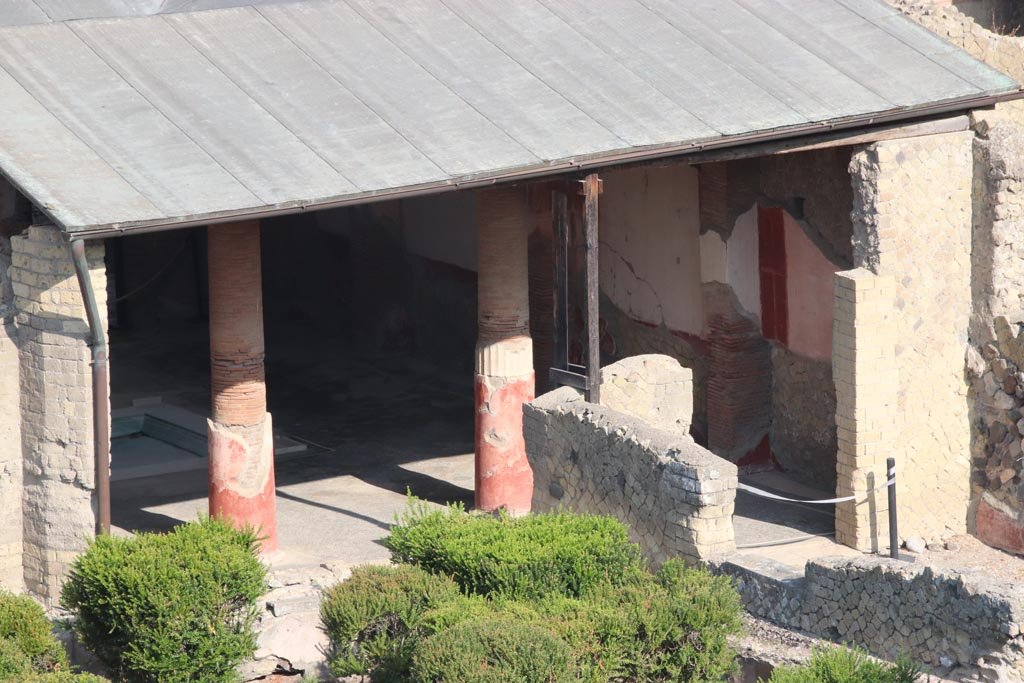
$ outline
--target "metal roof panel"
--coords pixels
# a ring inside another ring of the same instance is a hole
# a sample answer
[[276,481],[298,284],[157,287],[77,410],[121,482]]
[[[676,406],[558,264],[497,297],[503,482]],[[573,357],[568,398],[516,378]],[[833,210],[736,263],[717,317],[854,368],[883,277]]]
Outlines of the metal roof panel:
[[[70,233],[93,235],[320,207],[523,177],[747,142],[942,111],[961,111],[977,103],[1021,95],[1016,83],[918,27],[878,0],[518,0],[498,3],[486,0],[42,0],[0,2],[0,170]],[[156,16],[84,19],[92,13]]]

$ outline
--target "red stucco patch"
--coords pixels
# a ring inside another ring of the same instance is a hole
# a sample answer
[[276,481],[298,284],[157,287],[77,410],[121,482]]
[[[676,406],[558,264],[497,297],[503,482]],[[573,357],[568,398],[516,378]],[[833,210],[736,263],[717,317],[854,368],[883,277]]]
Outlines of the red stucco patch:
[[475,388],[476,408],[476,461],[475,496],[476,508],[484,510],[496,510],[504,507],[511,512],[524,513],[530,510],[533,492],[533,474],[526,456],[523,434],[523,404],[534,399],[534,382],[532,377],[493,386],[489,385],[487,378],[477,375]]
[[982,499],[977,512],[976,523],[976,536],[987,545],[1014,553],[1024,555],[1024,520],[1016,519],[997,509]]

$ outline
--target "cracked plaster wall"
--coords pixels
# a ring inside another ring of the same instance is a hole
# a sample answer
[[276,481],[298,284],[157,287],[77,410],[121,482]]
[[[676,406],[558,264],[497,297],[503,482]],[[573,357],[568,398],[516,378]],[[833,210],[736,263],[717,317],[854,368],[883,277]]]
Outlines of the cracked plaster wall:
[[[852,191],[847,169],[852,151],[848,148],[831,149],[704,165],[700,168],[701,264],[708,326],[705,333],[712,350],[709,409],[722,424],[708,427],[716,436],[709,442],[715,451],[732,459],[768,445],[776,459],[796,476],[830,491],[834,486],[836,454],[835,393],[830,362],[833,274],[852,263]],[[783,210],[788,316],[788,342],[764,341],[761,335],[761,306],[758,207]],[[735,401],[735,395],[745,395],[751,400]]]

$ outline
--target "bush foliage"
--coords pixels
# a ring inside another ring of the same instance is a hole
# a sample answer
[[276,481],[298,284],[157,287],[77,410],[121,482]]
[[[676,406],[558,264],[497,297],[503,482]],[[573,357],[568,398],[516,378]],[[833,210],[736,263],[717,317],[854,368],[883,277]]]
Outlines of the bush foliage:
[[785,666],[777,668],[769,679],[769,683],[913,683],[920,678],[920,669],[908,660],[901,660],[893,664],[872,660],[863,651],[853,648],[822,648],[815,651],[810,662],[800,666]]
[[543,627],[507,618],[470,619],[426,638],[416,648],[410,680],[420,683],[568,683],[576,680],[571,650],[568,644]]
[[29,597],[0,592],[0,683],[110,683],[105,679],[87,674],[76,674],[71,672],[66,651],[54,635],[51,624],[41,606]]
[[411,502],[407,511],[385,541],[395,561],[419,566],[433,573],[451,576],[467,592],[481,595],[532,598],[554,593],[578,598],[597,585],[624,583],[644,571],[638,546],[629,542],[627,527],[611,517],[562,513],[540,514],[518,517],[469,514],[459,505],[440,510],[430,510],[422,503]]
[[258,538],[252,531],[239,531],[222,521],[204,520],[178,527],[168,534],[140,534],[131,538],[98,537],[74,564],[62,594],[63,604],[76,613],[75,628],[83,644],[121,680],[132,682],[180,683],[195,681],[214,683],[233,680],[235,667],[256,650],[254,628],[257,598],[266,591],[266,571],[256,554]]
[[374,680],[399,680],[408,670],[413,646],[422,633],[423,614],[429,609],[454,600],[460,595],[458,586],[446,577],[434,576],[414,566],[383,567],[379,566],[363,566],[355,569],[348,580],[331,588],[325,593],[320,610],[322,623],[331,643],[328,659],[332,673],[337,676],[364,674],[374,670]]
[[64,671],[69,669],[66,651],[53,635],[52,626],[42,607],[28,596],[15,595],[8,593],[0,593],[0,642],[6,643],[0,650],[0,671],[6,671],[9,666],[16,666],[13,662],[23,658],[27,661],[29,670],[39,672]]
[[734,668],[734,655],[726,638],[740,629],[740,600],[728,580],[670,561],[655,575],[645,570],[638,548],[629,542],[624,525],[610,518],[559,513],[514,519],[470,514],[459,508],[430,512],[417,504],[392,531],[388,541],[395,559],[409,563],[395,568],[363,568],[327,594],[320,612],[332,645],[332,669],[335,674],[368,673],[373,681],[564,681],[719,681]]

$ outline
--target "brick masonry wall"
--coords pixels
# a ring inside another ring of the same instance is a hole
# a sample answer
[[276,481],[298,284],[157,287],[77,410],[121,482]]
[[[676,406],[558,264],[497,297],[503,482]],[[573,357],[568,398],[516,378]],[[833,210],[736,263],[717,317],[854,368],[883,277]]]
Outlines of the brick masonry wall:
[[[72,560],[85,547],[94,530],[94,483],[91,376],[88,325],[68,246],[53,226],[31,226],[24,235],[12,237],[13,264],[10,270],[20,350],[20,372],[23,468],[24,544],[25,588],[51,603],[59,597],[60,585]],[[102,311],[106,292],[102,244],[88,244],[87,253],[94,287]]]
[[833,344],[833,374],[836,388],[837,458],[837,496],[856,495],[858,500],[838,504],[836,511],[836,538],[839,542],[864,551],[878,551],[888,546],[887,516],[888,508],[887,492],[875,490],[886,480],[886,459],[893,455],[893,448],[898,436],[896,413],[898,384],[898,370],[896,364],[895,284],[891,277],[878,276],[864,268],[836,274]]
[[654,415],[654,421],[674,429],[659,429],[636,415],[651,418],[652,395],[674,396],[693,382],[689,372],[667,357],[630,358],[603,369],[602,393],[615,384],[610,399],[617,409],[585,402],[578,391],[568,387],[558,388],[524,406],[524,431],[527,453],[534,475],[533,510],[540,511],[562,507],[577,511],[612,515],[630,524],[632,536],[656,565],[675,555],[692,562],[735,549],[732,520],[737,480],[737,467],[697,445],[685,432],[687,427],[676,416]]
[[1024,681],[1024,634],[1020,631],[1024,616],[1024,600],[1018,588],[974,570],[944,573],[922,565],[868,556],[856,558],[826,558],[807,562],[804,574],[765,558],[735,557],[713,561],[711,570],[733,577],[746,608],[754,615],[833,641],[859,645],[873,654],[892,660],[903,653],[931,669],[956,670],[942,677],[957,680],[1007,683]]
[[[854,192],[854,264],[893,279],[895,322],[896,437],[890,449],[900,471],[900,531],[903,538],[918,536],[929,542],[966,530],[969,491],[970,431],[964,361],[971,307],[971,245],[972,231],[973,133],[969,131],[876,143],[855,153],[850,168]],[[838,417],[852,418],[840,408]]]

